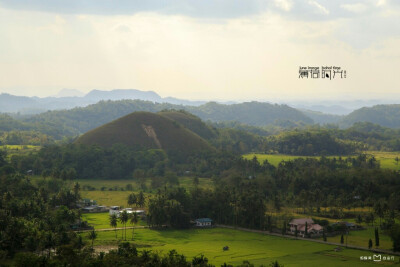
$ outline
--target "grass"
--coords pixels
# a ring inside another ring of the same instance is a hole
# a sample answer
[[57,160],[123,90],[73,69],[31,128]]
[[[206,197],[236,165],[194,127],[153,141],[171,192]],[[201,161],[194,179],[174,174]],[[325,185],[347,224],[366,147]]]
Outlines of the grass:
[[[262,264],[268,265],[275,260],[286,266],[322,266],[326,267],[333,266],[373,266],[374,262],[360,262],[360,256],[372,256],[372,253],[365,251],[350,249],[345,249],[339,252],[333,251],[336,246],[305,241],[228,229],[214,228],[212,229],[168,230],[135,229],[134,243],[141,249],[149,249],[162,253],[166,253],[170,250],[174,249],[183,254],[189,259],[199,255],[203,254],[209,259],[209,263],[219,266],[225,262],[229,264],[236,265],[241,264],[244,260],[248,260],[258,266]],[[98,232],[98,236],[94,244],[98,246],[111,245],[117,245],[121,237],[121,231],[118,231],[118,239],[115,238],[115,234],[112,230],[111,232]],[[132,230],[127,230],[127,236],[130,241]],[[229,246],[229,251],[222,251],[223,246]],[[395,262],[387,262],[391,265],[399,261],[396,255]],[[87,241],[87,234],[83,234]]]
[[[293,160],[297,158],[321,158],[318,156],[299,156],[279,154],[258,154],[252,153],[250,154],[246,154],[242,156],[247,159],[252,159],[255,155],[260,163],[266,160],[272,165],[277,166],[282,161],[286,161]],[[398,157],[400,158],[400,152],[393,152],[371,151],[364,152],[369,155],[373,155],[380,163],[381,168],[396,170],[400,170],[400,163],[398,164],[396,163],[395,158]],[[328,158],[338,157],[340,156],[328,156]],[[342,158],[346,158],[348,156],[342,156]]]
[[[347,244],[349,245],[353,245],[367,248],[369,239],[373,241],[374,246],[375,244],[375,239],[374,228],[370,227],[365,230],[350,231],[348,236],[347,239]],[[390,250],[392,249],[393,245],[391,240],[389,236],[385,234],[383,234],[380,230],[379,238],[380,236],[380,246],[378,247],[372,246],[375,248]],[[331,242],[340,243],[341,236],[339,235],[332,237],[328,237],[328,241]],[[344,239],[346,243],[346,235],[344,235]]]
[[[82,198],[86,198],[96,200],[99,205],[105,205],[110,206],[114,205],[123,206],[127,206],[127,199],[129,194],[133,193],[139,193],[140,189],[139,185],[133,180],[75,180],[81,184],[81,189],[83,189],[86,184],[96,189],[91,191],[85,190],[81,190],[81,193]],[[179,177],[179,185],[189,190],[194,187],[192,177]],[[212,180],[208,178],[199,178],[199,187],[204,188],[212,188]],[[126,185],[130,183],[133,187],[133,191],[126,191]],[[156,191],[148,190],[145,194],[147,197]],[[148,179],[146,183],[148,188],[150,188],[150,179]],[[100,189],[104,186],[104,192]],[[109,191],[110,188],[113,191]]]
[[26,155],[30,153],[31,152],[36,152],[40,150],[41,146],[27,145],[1,145],[0,148],[0,150],[6,150],[7,152],[7,159],[10,160],[13,155]]
[[400,164],[397,164],[395,160],[396,156],[400,158],[400,152],[388,152],[374,151],[370,151],[366,154],[374,155],[376,159],[380,161],[381,168],[385,168],[395,170],[400,170]]
[[[109,223],[109,213],[107,212],[105,213],[86,213],[82,214],[82,219],[86,221],[92,226],[96,229],[101,229],[112,228]],[[140,220],[139,221],[136,225],[137,226],[142,226],[147,225],[146,223]],[[117,227],[123,227],[125,226],[118,221]],[[126,227],[131,227],[132,225],[128,223]]]

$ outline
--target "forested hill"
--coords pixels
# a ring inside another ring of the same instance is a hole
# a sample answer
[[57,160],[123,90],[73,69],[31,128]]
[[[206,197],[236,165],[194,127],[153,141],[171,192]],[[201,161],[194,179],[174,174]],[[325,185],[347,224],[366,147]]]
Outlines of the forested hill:
[[251,125],[263,126],[270,125],[275,123],[290,122],[302,124],[313,124],[312,120],[301,112],[289,106],[265,103],[252,102],[230,105],[224,105],[211,102],[197,107],[170,104],[166,103],[154,103],[149,101],[135,100],[122,100],[118,101],[104,101],[85,107],[75,108],[70,110],[54,111],[50,111],[27,118],[22,121],[35,124],[44,123],[51,125],[57,125],[64,133],[64,135],[74,135],[86,132],[92,129],[133,112],[138,111],[158,112],[166,109],[185,110],[199,117],[204,121],[208,120],[216,122],[221,121],[236,121]]
[[298,122],[306,124],[312,124],[313,120],[297,110],[286,105],[282,105],[257,102],[253,101],[239,104],[233,104],[229,105],[219,104],[215,102],[210,102],[199,107],[187,106],[185,109],[206,121],[208,120],[216,122],[229,121],[236,121],[250,125],[257,126],[264,126],[269,125],[283,121],[287,121]]
[[390,105],[378,105],[371,107],[364,107],[360,109],[354,111],[345,117],[343,119],[340,123],[341,126],[346,128],[352,125],[357,122],[369,122],[380,125],[385,127],[394,128],[400,128],[400,104],[392,104]]

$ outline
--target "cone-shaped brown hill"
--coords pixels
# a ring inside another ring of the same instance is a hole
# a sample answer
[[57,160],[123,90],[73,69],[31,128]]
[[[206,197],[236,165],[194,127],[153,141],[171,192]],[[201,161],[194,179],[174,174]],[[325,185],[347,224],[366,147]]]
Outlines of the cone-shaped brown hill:
[[147,112],[135,112],[106,124],[92,130],[84,134],[77,139],[75,143],[90,145],[96,144],[105,147],[110,147],[115,144],[120,143],[132,147],[148,149],[162,149],[166,151],[177,151],[189,154],[195,151],[214,149],[203,138],[186,128],[181,124],[164,116],[158,114]]
[[188,112],[181,110],[178,111],[174,110],[165,110],[158,113],[159,114],[170,119],[178,122],[188,129],[205,139],[208,140],[217,136],[218,134],[216,130],[211,127],[206,125],[200,118]]

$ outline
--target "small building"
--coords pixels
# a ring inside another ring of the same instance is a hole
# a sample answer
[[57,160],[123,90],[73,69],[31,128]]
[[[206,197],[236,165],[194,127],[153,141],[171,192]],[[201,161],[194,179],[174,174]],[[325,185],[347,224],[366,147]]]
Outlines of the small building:
[[290,233],[295,234],[296,228],[299,235],[304,237],[306,232],[306,223],[307,225],[307,234],[311,236],[316,236],[321,235],[323,231],[323,227],[319,224],[315,224],[313,220],[310,218],[301,218],[299,219],[294,219],[290,222],[289,223],[289,229]]
[[80,200],[76,203],[78,207],[84,207],[93,206],[97,205],[97,204],[96,200],[93,200],[85,198]]
[[105,212],[107,211],[107,207],[105,206],[93,205],[91,206],[83,207],[82,210],[82,212],[87,213]]
[[195,220],[196,227],[211,227],[212,225],[212,219],[208,218],[200,218]]
[[131,208],[127,208],[123,209],[122,210],[120,206],[111,206],[109,210],[109,214],[112,215],[112,214],[116,214],[117,217],[119,217],[121,213],[125,211],[129,214],[131,214],[136,213],[141,219],[145,218],[146,215],[145,210],[134,210]]
[[118,217],[121,208],[119,207],[121,206],[110,206],[109,212],[109,216],[110,215],[116,214]]
[[356,224],[344,221],[340,222],[337,222],[332,224],[332,227],[335,229],[346,229],[347,231],[350,230],[354,230],[361,229],[361,226],[360,226]]

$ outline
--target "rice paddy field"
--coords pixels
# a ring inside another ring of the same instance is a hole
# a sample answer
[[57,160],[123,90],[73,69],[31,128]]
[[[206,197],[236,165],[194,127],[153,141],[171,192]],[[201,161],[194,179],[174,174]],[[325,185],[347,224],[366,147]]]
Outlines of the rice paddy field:
[[[377,266],[373,261],[361,261],[359,256],[372,256],[373,252],[345,248],[337,253],[335,250],[336,246],[289,238],[273,236],[230,229],[216,228],[210,229],[168,230],[134,229],[134,240],[131,241],[132,235],[131,230],[127,230],[127,240],[134,243],[139,249],[146,249],[166,253],[173,249],[184,255],[189,259],[203,254],[209,259],[209,263],[219,266],[224,263],[231,264],[235,266],[241,264],[244,260],[248,260],[257,266],[263,265],[268,266],[271,262],[276,260],[285,266],[322,266],[326,267],[347,266]],[[115,248],[121,240],[122,231],[117,231],[117,239],[114,231],[99,232],[94,244],[98,248]],[[400,265],[398,256],[395,256],[394,261],[386,261],[380,263],[387,265]],[[223,246],[229,246],[229,251],[223,251]],[[87,233],[82,233],[88,242]]]
[[[370,238],[374,243],[374,230],[373,226],[363,230],[350,231],[348,236],[347,237],[347,244],[350,245],[358,246],[363,247],[368,247],[368,242]],[[391,250],[393,246],[392,242],[389,236],[380,231],[380,236],[379,234],[380,239],[379,243],[380,243],[379,249],[382,249]],[[341,236],[339,235],[332,237],[328,237],[328,242],[340,243]],[[344,235],[344,239],[346,243],[346,235]]]
[[[112,228],[110,225],[109,221],[109,217],[110,217],[108,212],[103,212],[105,213],[84,213],[82,214],[82,218],[83,220],[89,222],[87,223],[95,228],[93,229],[103,229]],[[147,226],[146,222],[139,220],[139,222],[135,225],[127,224],[127,227],[136,226]],[[123,227],[123,223],[122,225],[118,220],[117,227],[118,228]]]
[[11,156],[14,155],[25,155],[30,153],[31,152],[36,152],[40,150],[41,146],[27,145],[1,145],[0,148],[0,150],[6,150],[7,152],[7,159],[10,160]]
[[[272,165],[277,166],[282,161],[286,161],[293,160],[297,158],[319,158],[319,156],[299,156],[279,154],[262,154],[253,153],[249,154],[246,154],[242,156],[247,159],[252,159],[255,155],[260,163],[266,160]],[[395,170],[400,170],[400,163],[396,162],[396,157],[400,158],[400,152],[389,152],[373,151],[369,151],[365,153],[368,155],[373,155],[380,163],[381,168],[385,168]],[[327,156],[329,158],[340,157],[338,156]],[[348,156],[342,156],[342,158],[346,158]]]
[[[96,200],[98,205],[114,206],[112,205],[121,206],[127,206],[128,195],[132,193],[132,192],[137,193],[141,190],[138,184],[131,180],[76,180],[81,186],[81,194],[82,198],[86,198]],[[194,187],[193,181],[193,177],[179,177],[179,185],[189,190]],[[199,178],[199,187],[206,188],[212,188],[212,180],[208,178]],[[156,192],[150,189],[145,191],[145,197]],[[133,188],[132,191],[126,189],[127,184],[131,184]],[[150,188],[150,179],[148,179],[146,183],[147,183],[147,188]],[[89,191],[88,189],[90,185],[91,189]]]

